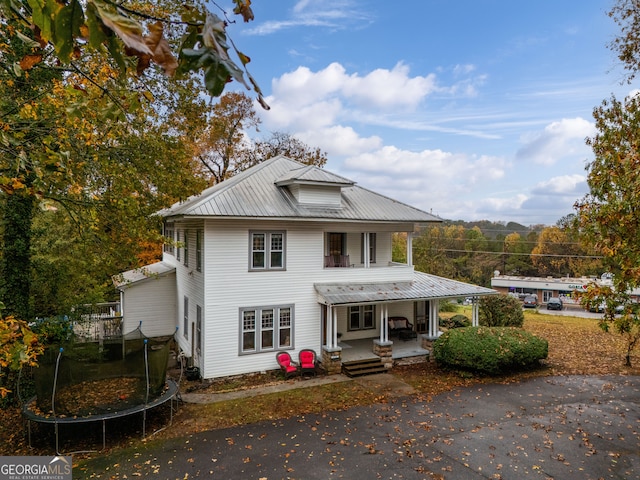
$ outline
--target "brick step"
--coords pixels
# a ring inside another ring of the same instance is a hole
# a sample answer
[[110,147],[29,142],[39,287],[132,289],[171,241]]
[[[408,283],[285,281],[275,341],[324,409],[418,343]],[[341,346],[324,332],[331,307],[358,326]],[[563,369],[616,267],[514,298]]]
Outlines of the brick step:
[[387,372],[387,370],[380,359],[367,359],[365,360],[359,360],[344,362],[342,365],[342,372],[346,375],[353,378],[354,377]]

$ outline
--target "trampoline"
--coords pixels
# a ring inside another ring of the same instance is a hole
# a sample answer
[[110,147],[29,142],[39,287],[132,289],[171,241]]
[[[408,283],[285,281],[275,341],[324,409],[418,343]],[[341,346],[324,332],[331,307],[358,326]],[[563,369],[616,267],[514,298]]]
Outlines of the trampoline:
[[106,421],[142,413],[142,436],[146,437],[147,411],[168,403],[170,410],[170,425],[179,399],[179,384],[166,377],[171,337],[147,338],[139,328],[127,335],[105,339],[98,342],[82,342],[70,343],[64,346],[52,346],[46,350],[34,372],[34,379],[36,394],[23,405],[22,413],[27,422],[29,442],[30,447],[32,423],[54,425],[56,451],[59,455],[59,426],[102,422],[102,445],[106,449]]

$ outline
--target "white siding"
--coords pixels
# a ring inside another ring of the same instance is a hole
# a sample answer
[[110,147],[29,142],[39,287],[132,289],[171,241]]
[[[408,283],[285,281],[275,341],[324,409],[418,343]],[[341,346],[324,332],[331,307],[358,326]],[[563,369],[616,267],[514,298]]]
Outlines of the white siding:
[[124,288],[123,293],[123,333],[128,333],[134,330],[140,325],[143,333],[149,337],[173,335],[175,331],[176,291],[176,278],[174,273],[156,277],[152,277]]
[[[203,315],[202,334],[203,338],[202,355],[194,358],[194,364],[199,365],[203,378],[212,378],[266,370],[276,369],[275,350],[249,354],[240,354],[241,327],[240,308],[293,305],[293,338],[291,354],[296,357],[300,349],[311,348],[321,354],[321,310],[314,287],[314,283],[353,282],[367,283],[411,280],[413,271],[411,267],[388,267],[391,257],[391,233],[378,231],[376,225],[346,225],[311,222],[220,220],[208,219],[197,221],[184,220],[175,222],[175,231],[189,231],[189,265],[184,267],[184,249],[179,260],[171,259],[176,268],[175,313],[174,329],[178,325],[176,338],[181,349],[188,357],[196,350],[193,344],[191,324],[195,324],[197,304],[201,306]],[[329,231],[348,231],[349,252],[359,264],[361,231],[377,232],[377,268],[324,268],[325,234]],[[286,231],[285,271],[249,271],[249,231]],[[196,271],[196,232],[204,228],[203,259],[203,272]],[[183,330],[184,296],[189,298],[189,330],[186,338]],[[376,333],[371,329],[359,333],[366,337]],[[346,310],[340,316],[346,323]]]
[[[175,230],[181,233],[180,243],[184,241],[184,232],[188,231],[188,264],[185,266],[185,249],[181,246],[180,261],[175,260],[177,285],[176,294],[177,310],[174,324],[178,327],[175,337],[181,349],[189,358],[196,350],[194,334],[196,319],[197,304],[203,308],[203,317],[206,316],[204,297],[204,273],[207,269],[206,262],[201,272],[196,270],[196,231],[204,229],[204,220],[196,221],[175,221]],[[186,337],[183,323],[184,315],[184,297],[188,297],[188,313],[189,323]],[[203,368],[199,363],[200,359],[196,357],[194,364]],[[206,245],[202,248],[206,253]]]

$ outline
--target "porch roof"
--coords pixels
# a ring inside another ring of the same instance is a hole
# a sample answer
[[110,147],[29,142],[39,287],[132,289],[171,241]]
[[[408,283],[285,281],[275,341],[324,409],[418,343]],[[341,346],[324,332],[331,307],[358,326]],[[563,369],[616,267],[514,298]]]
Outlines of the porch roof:
[[367,284],[349,283],[315,284],[314,286],[321,303],[336,305],[361,304],[413,300],[427,300],[498,294],[495,290],[441,277],[420,272],[414,272],[413,280],[408,282],[376,283]]
[[115,287],[120,290],[127,287],[149,279],[156,278],[175,272],[176,268],[167,263],[161,261],[153,264],[127,271],[114,276],[112,278]]

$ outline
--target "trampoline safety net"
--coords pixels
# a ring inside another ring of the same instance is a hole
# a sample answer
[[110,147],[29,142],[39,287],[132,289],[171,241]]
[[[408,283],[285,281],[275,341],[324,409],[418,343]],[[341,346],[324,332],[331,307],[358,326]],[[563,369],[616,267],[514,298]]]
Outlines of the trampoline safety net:
[[39,360],[39,365],[34,372],[35,390],[36,388],[35,414],[44,417],[83,417],[108,414],[126,410],[135,406],[148,403],[161,396],[166,388],[166,373],[169,356],[171,337],[148,338],[138,329],[123,336],[103,340],[99,342],[79,342],[63,346],[50,346]]

